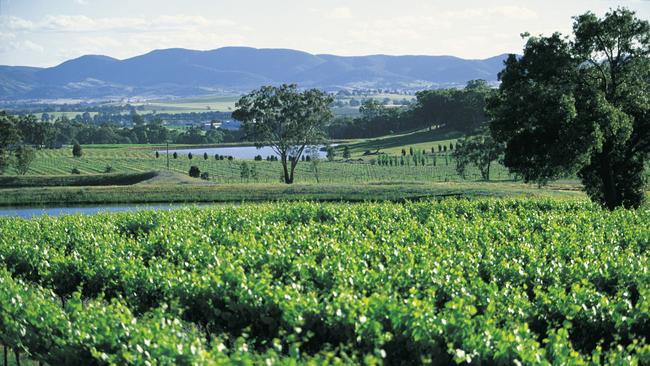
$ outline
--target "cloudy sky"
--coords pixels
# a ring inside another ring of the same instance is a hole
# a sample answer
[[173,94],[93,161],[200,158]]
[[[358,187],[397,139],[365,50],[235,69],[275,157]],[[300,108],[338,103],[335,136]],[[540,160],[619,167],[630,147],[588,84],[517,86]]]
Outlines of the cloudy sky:
[[555,31],[570,32],[572,16],[591,10],[601,15],[610,8],[625,6],[635,10],[640,17],[650,20],[650,1],[646,0],[453,0],[178,0],[0,0],[0,64],[11,65],[49,66],[86,54],[102,54],[124,59],[156,49],[177,47],[206,50],[227,46],[243,46],[297,49],[313,53],[327,53],[343,55],[399,54],[451,55],[467,58],[484,58],[507,52],[520,52],[522,45],[520,33],[549,34]]

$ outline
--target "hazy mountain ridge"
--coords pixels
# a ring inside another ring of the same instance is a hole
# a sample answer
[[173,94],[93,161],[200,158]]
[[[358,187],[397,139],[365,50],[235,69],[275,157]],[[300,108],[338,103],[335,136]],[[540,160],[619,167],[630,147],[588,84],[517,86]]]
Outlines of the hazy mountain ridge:
[[472,79],[485,79],[494,83],[507,55],[501,55],[483,60],[468,60],[450,56],[389,56],[385,55],[355,56],[315,55],[300,51],[285,49],[259,49],[243,47],[227,47],[208,51],[200,51],[174,48],[153,51],[146,54],[122,60],[100,55],[86,55],[49,68],[11,66],[0,66],[0,98],[7,99],[91,98],[137,96],[183,96],[207,94],[223,91],[244,92],[266,84],[296,83],[303,87],[314,87],[330,90],[359,87],[378,88],[412,89],[461,85]]

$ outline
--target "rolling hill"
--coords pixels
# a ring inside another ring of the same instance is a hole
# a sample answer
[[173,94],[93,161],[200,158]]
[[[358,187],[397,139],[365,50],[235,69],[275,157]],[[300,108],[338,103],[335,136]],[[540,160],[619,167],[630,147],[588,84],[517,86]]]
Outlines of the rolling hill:
[[473,79],[484,79],[494,83],[507,55],[501,55],[482,60],[468,60],[450,56],[391,56],[383,55],[357,56],[315,55],[290,49],[259,49],[244,47],[226,47],[208,51],[177,49],[156,50],[146,54],[122,60],[100,55],[88,55],[67,61],[55,67],[43,68],[12,66],[0,66],[0,98],[7,100],[27,99],[82,98],[105,98],[143,96],[187,96],[213,94],[223,92],[244,92],[266,84],[296,83],[303,87],[313,87],[329,90],[352,88],[380,88],[413,89],[432,88],[462,85]]

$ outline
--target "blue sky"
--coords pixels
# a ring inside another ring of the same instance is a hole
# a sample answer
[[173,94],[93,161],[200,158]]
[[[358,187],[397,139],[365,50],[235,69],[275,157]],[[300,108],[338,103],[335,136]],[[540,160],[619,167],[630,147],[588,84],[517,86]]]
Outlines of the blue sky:
[[343,55],[399,54],[452,55],[468,58],[484,58],[503,53],[519,52],[523,44],[519,34],[527,31],[533,34],[549,34],[555,31],[570,33],[572,16],[590,10],[600,15],[610,8],[624,6],[634,9],[641,18],[650,19],[650,0],[611,1],[607,0],[517,0],[397,0],[185,0],[179,1],[143,0],[0,0],[0,64],[15,65],[50,66],[86,54],[102,54],[124,59],[156,49],[177,47],[206,50],[227,46],[243,46],[297,49],[313,53],[327,53]]

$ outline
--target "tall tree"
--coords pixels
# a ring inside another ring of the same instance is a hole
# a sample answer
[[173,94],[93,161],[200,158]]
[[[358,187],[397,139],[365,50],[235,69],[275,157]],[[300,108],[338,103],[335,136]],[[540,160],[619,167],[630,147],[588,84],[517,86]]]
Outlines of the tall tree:
[[35,154],[34,149],[28,146],[24,145],[20,145],[15,151],[15,161],[14,165],[17,173],[21,175],[25,175],[29,170],[31,164],[35,158]]
[[253,141],[257,147],[270,146],[280,158],[283,168],[284,183],[290,184],[294,182],[294,171],[306,147],[325,142],[324,126],[333,117],[329,107],[333,100],[332,97],[316,89],[299,92],[295,84],[285,85],[278,87],[266,86],[254,91],[243,97],[237,102],[233,117],[242,122],[247,139]]
[[17,119],[3,111],[0,111],[0,174],[3,174],[10,162],[10,150],[14,145],[20,141],[20,133],[17,127]]
[[490,100],[488,108],[492,118],[491,129],[495,140],[506,143],[504,163],[510,170],[519,174],[526,180],[542,183],[572,174],[578,174],[590,198],[610,209],[620,206],[637,207],[642,203],[645,186],[644,165],[650,151],[650,23],[636,17],[635,12],[620,8],[609,12],[602,19],[589,12],[574,18],[573,41],[557,33],[549,37],[528,37],[523,56],[510,55],[503,70],[499,76],[502,83],[496,96]]
[[78,158],[82,157],[83,153],[83,151],[81,146],[79,143],[75,142],[73,145],[72,151],[73,157]]
[[503,153],[503,145],[498,143],[493,139],[488,130],[484,128],[478,131],[478,134],[464,138],[457,143],[453,153],[456,163],[456,171],[465,179],[467,167],[471,164],[475,165],[479,169],[482,179],[486,181],[490,180],[491,164],[500,159]]

